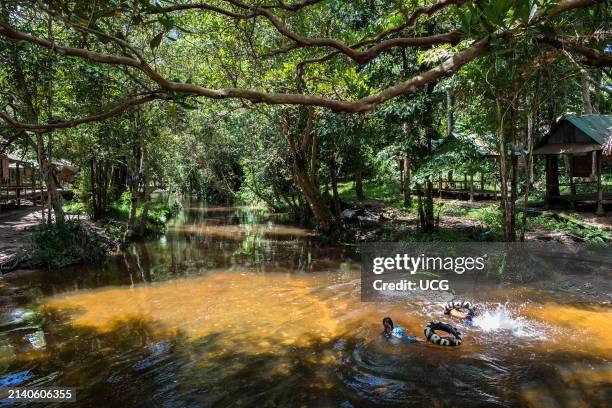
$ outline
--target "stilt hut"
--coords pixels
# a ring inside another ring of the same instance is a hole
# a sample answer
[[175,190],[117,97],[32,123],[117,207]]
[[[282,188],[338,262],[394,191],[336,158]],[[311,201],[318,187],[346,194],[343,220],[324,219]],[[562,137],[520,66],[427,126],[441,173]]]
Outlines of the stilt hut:
[[[548,209],[551,205],[568,204],[573,210],[578,203],[597,203],[597,214],[604,214],[603,205],[612,201],[612,193],[605,190],[610,187],[602,182],[602,174],[604,170],[612,161],[612,151],[609,147],[612,133],[612,115],[582,115],[566,114],[556,119],[541,141],[535,146],[534,155],[544,155],[546,162],[546,182],[545,205]],[[559,157],[564,157],[564,165],[568,181],[561,183],[559,177]]]
[[36,174],[37,170],[35,164],[24,160],[10,154],[0,155],[0,205],[5,204],[15,204],[19,207],[24,199],[33,199],[35,194],[37,181],[38,178]]

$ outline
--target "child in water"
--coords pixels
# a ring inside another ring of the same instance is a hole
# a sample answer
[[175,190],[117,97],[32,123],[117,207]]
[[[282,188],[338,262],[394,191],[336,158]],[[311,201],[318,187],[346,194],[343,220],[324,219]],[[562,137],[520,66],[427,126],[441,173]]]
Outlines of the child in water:
[[384,328],[383,335],[387,338],[391,340],[397,339],[402,340],[409,343],[418,342],[424,342],[424,340],[407,334],[404,331],[400,326],[395,326],[391,318],[386,316],[383,320],[383,326]]
[[467,310],[465,311],[461,310],[453,309],[450,311],[450,315],[457,318],[465,320],[466,324],[468,327],[472,327],[473,325],[474,312]]

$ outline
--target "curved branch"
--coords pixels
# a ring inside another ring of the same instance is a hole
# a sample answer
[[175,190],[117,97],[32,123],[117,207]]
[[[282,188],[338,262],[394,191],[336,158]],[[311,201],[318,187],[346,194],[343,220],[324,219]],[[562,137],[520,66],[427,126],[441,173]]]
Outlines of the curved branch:
[[9,116],[0,110],[0,117],[14,128],[41,133],[56,129],[60,129],[74,127],[86,123],[101,121],[116,115],[126,110],[131,107],[143,104],[158,99],[170,99],[167,95],[160,93],[154,93],[138,98],[129,99],[109,110],[103,113],[88,116],[76,119],[55,121],[50,123],[42,124],[32,124],[19,122]]
[[[451,32],[422,37],[402,37],[390,39],[382,42],[363,51],[354,51],[352,55],[348,56],[361,65],[368,63],[386,50],[396,47],[421,47],[425,48],[435,45],[446,44],[457,45],[464,37],[462,32],[457,30]],[[308,45],[297,43],[291,46],[271,52],[265,56],[271,56],[286,53],[293,50],[301,48],[308,47]],[[340,50],[318,58],[313,58],[308,62],[320,62],[329,60],[343,51]]]
[[[353,113],[369,111],[386,101],[395,97],[415,93],[426,84],[453,73],[466,64],[476,59],[490,51],[490,37],[488,36],[474,43],[466,49],[457,53],[437,66],[412,78],[385,89],[375,94],[353,101],[338,100],[317,96],[298,94],[287,94],[269,93],[248,89],[235,88],[211,89],[195,85],[170,81],[145,63],[128,57],[103,54],[87,50],[61,46],[47,40],[17,31],[0,20],[0,36],[26,41],[64,54],[103,63],[135,67],[159,85],[164,91],[194,96],[198,95],[213,99],[228,99],[233,98],[273,104],[301,105],[318,106],[341,112]],[[68,127],[83,123],[104,119],[120,112],[128,107],[154,99],[169,98],[161,92],[138,99],[129,101],[106,113],[56,124],[32,125],[31,129],[39,130]],[[559,6],[565,10],[592,5],[594,0],[566,0]],[[497,34],[511,36],[513,29]],[[546,14],[538,18],[546,18]]]
[[535,39],[539,43],[544,43],[563,50],[568,50],[576,52],[586,57],[581,62],[585,65],[602,68],[608,67],[612,67],[612,56],[606,54],[600,51],[569,40],[562,39],[557,37],[553,38],[545,36],[540,36]]
[[403,24],[383,32],[374,37],[365,39],[358,43],[350,46],[336,40],[328,38],[308,38],[293,32],[275,15],[269,10],[273,8],[279,8],[284,10],[295,11],[312,4],[317,3],[321,0],[309,0],[293,5],[286,5],[282,1],[276,6],[254,5],[248,4],[235,0],[223,0],[234,6],[249,12],[245,14],[238,13],[215,6],[203,3],[191,3],[181,4],[165,7],[157,7],[148,13],[155,14],[194,9],[212,11],[230,17],[243,20],[260,16],[266,18],[276,29],[279,33],[292,40],[295,44],[280,50],[273,51],[268,55],[274,55],[288,52],[296,49],[308,47],[328,47],[333,48],[349,57],[359,64],[364,64],[370,61],[376,56],[389,48],[415,46],[421,47],[445,43],[457,44],[461,39],[459,31],[428,37],[403,38],[390,40],[361,53],[356,49],[369,44],[375,43],[392,34],[397,33],[414,24],[421,15],[430,15],[451,5],[461,6],[467,0],[442,0],[428,7],[424,6],[416,8],[406,19]]
[[87,34],[95,35],[99,37],[104,38],[117,44],[121,47],[130,51],[141,61],[145,61],[140,52],[126,41],[101,31],[80,25],[73,22],[61,14],[45,6],[39,2],[37,2],[39,8],[50,16],[63,22],[66,26],[71,27],[77,31]]
[[92,51],[61,46],[46,40],[35,37],[15,30],[0,21],[0,35],[30,42],[66,55],[74,56],[103,63],[130,66],[138,69],[159,85],[166,91],[191,95],[198,95],[213,99],[226,99],[235,98],[271,104],[282,104],[320,106],[336,111],[353,113],[369,111],[387,100],[399,95],[413,93],[429,82],[454,72],[464,65],[489,51],[489,37],[484,38],[466,49],[457,53],[439,65],[409,80],[400,83],[370,96],[354,101],[335,100],[323,97],[298,94],[286,94],[268,93],[247,89],[234,88],[216,89],[211,89],[196,85],[176,82],[168,80],[148,65],[128,57],[101,54]]
[[324,0],[306,0],[300,3],[296,3],[288,4],[284,3],[282,0],[278,0],[278,4],[274,5],[263,5],[259,7],[266,8],[276,8],[289,11],[297,11],[303,8],[319,3]]

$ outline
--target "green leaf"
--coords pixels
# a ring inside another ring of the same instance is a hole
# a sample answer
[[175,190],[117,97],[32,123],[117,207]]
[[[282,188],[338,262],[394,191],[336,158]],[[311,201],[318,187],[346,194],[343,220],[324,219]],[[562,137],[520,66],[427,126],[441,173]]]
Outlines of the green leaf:
[[175,27],[175,25],[174,20],[170,17],[164,14],[165,15],[161,15],[158,19],[158,22],[163,26],[166,31],[170,31],[171,29]]

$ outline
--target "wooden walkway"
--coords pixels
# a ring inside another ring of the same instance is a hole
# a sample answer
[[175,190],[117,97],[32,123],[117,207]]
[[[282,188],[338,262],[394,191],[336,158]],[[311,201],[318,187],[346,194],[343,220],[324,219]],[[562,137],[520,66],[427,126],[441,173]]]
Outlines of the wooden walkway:
[[[40,201],[41,193],[43,196],[43,201],[47,198],[47,190],[45,189],[41,191],[40,189],[25,188],[9,187],[2,187],[0,190],[0,205],[19,205],[24,204],[20,201],[29,201],[33,203]],[[56,191],[64,197],[72,195],[72,188],[61,188]]]
[[[432,193],[436,196],[444,198],[453,198],[464,199],[469,200],[471,194],[470,190],[460,189],[455,189],[449,188],[440,190],[436,188],[434,188]],[[486,190],[475,189],[473,192],[473,196],[475,200],[481,200],[483,199],[494,200],[500,197],[500,193],[490,190]]]

